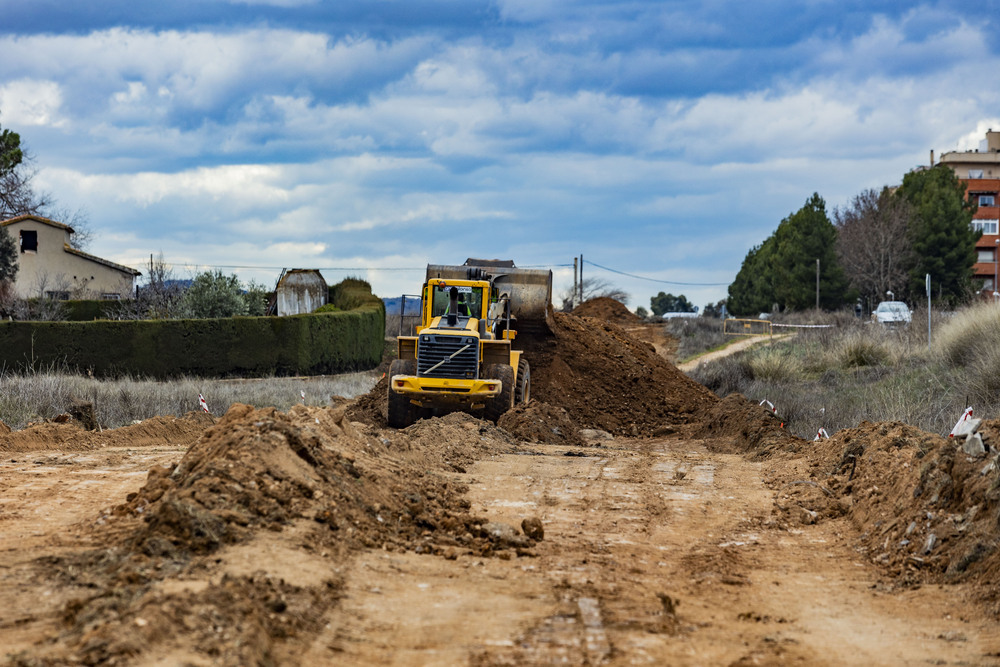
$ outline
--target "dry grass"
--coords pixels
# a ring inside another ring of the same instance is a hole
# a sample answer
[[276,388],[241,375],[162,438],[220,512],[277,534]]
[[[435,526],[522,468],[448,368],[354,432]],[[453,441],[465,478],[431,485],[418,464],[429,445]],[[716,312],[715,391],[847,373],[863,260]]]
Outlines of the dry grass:
[[821,426],[829,432],[858,425],[861,421],[902,421],[930,431],[946,434],[967,405],[972,404],[978,416],[997,417],[1000,410],[1000,311],[982,314],[969,311],[950,319],[940,314],[932,315],[934,351],[927,350],[927,311],[915,313],[912,326],[892,329],[847,318],[833,318],[834,327],[826,329],[804,329],[793,339],[762,348],[754,348],[696,369],[691,375],[721,396],[738,391],[754,401],[771,400],[791,431],[802,437],[812,438]]
[[666,332],[678,340],[677,360],[687,361],[707,351],[720,348],[732,339],[723,335],[723,320],[715,318],[696,317],[698,318],[673,318],[666,321]]
[[376,384],[379,375],[373,371],[340,375],[303,378],[271,378],[239,380],[187,379],[162,381],[134,378],[99,380],[56,370],[23,375],[0,371],[0,420],[15,430],[23,428],[30,422],[49,419],[64,412],[75,399],[93,402],[99,423],[104,427],[113,428],[158,415],[180,416],[190,411],[199,409],[198,396],[202,394],[214,415],[221,415],[234,403],[244,403],[259,407],[272,406],[285,411],[297,402],[312,405],[329,405],[331,395],[338,395],[350,398],[366,392]]

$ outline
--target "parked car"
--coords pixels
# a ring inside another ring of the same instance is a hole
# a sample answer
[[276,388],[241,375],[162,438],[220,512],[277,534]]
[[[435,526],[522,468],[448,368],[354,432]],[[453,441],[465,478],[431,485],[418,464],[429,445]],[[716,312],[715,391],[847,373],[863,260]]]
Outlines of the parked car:
[[906,303],[899,301],[884,301],[879,303],[875,310],[872,313],[872,321],[887,325],[902,325],[909,324],[912,318],[912,314]]

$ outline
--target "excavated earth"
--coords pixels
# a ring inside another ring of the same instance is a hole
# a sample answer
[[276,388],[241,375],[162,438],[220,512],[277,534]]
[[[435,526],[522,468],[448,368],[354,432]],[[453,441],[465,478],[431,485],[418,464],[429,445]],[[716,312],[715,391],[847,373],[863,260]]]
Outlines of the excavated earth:
[[520,341],[532,365],[533,401],[506,414],[497,425],[461,413],[427,419],[399,432],[384,426],[384,381],[364,397],[282,411],[236,404],[221,416],[160,417],[115,430],[88,430],[69,416],[14,432],[0,425],[0,645],[7,665],[508,665],[561,664],[800,665],[1000,664],[1000,471],[994,446],[1000,446],[1000,422],[986,421],[980,430],[989,453],[969,458],[954,441],[898,423],[862,424],[815,443],[797,439],[772,414],[737,394],[721,400],[674,368],[649,342],[632,335],[596,305],[582,315],[557,314],[551,335]]

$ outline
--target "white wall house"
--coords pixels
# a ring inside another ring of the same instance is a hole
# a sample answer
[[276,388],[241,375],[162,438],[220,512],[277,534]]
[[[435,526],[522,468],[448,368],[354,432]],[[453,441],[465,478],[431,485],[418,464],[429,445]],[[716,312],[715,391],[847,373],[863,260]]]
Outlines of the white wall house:
[[142,273],[134,269],[89,254],[71,247],[70,236],[74,231],[70,226],[37,215],[23,215],[0,221],[0,225],[12,236],[19,249],[18,258],[18,271],[13,285],[16,295],[23,298],[43,296],[61,299],[116,299],[129,298],[134,292],[134,279]]

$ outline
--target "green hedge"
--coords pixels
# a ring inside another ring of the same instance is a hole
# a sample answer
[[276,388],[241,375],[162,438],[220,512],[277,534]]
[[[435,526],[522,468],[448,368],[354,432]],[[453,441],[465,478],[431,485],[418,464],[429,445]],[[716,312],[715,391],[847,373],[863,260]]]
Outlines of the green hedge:
[[111,300],[72,300],[62,302],[66,309],[66,320],[71,321],[92,321],[96,319],[106,319],[109,313],[114,309],[120,306],[120,302]]
[[330,291],[355,307],[340,312],[279,317],[242,317],[218,319],[186,320],[59,322],[8,322],[0,324],[0,365],[12,369],[64,367],[101,376],[132,375],[165,378],[187,375],[207,377],[327,374],[375,367],[382,359],[385,311],[380,299],[372,295],[367,283],[360,284]]

